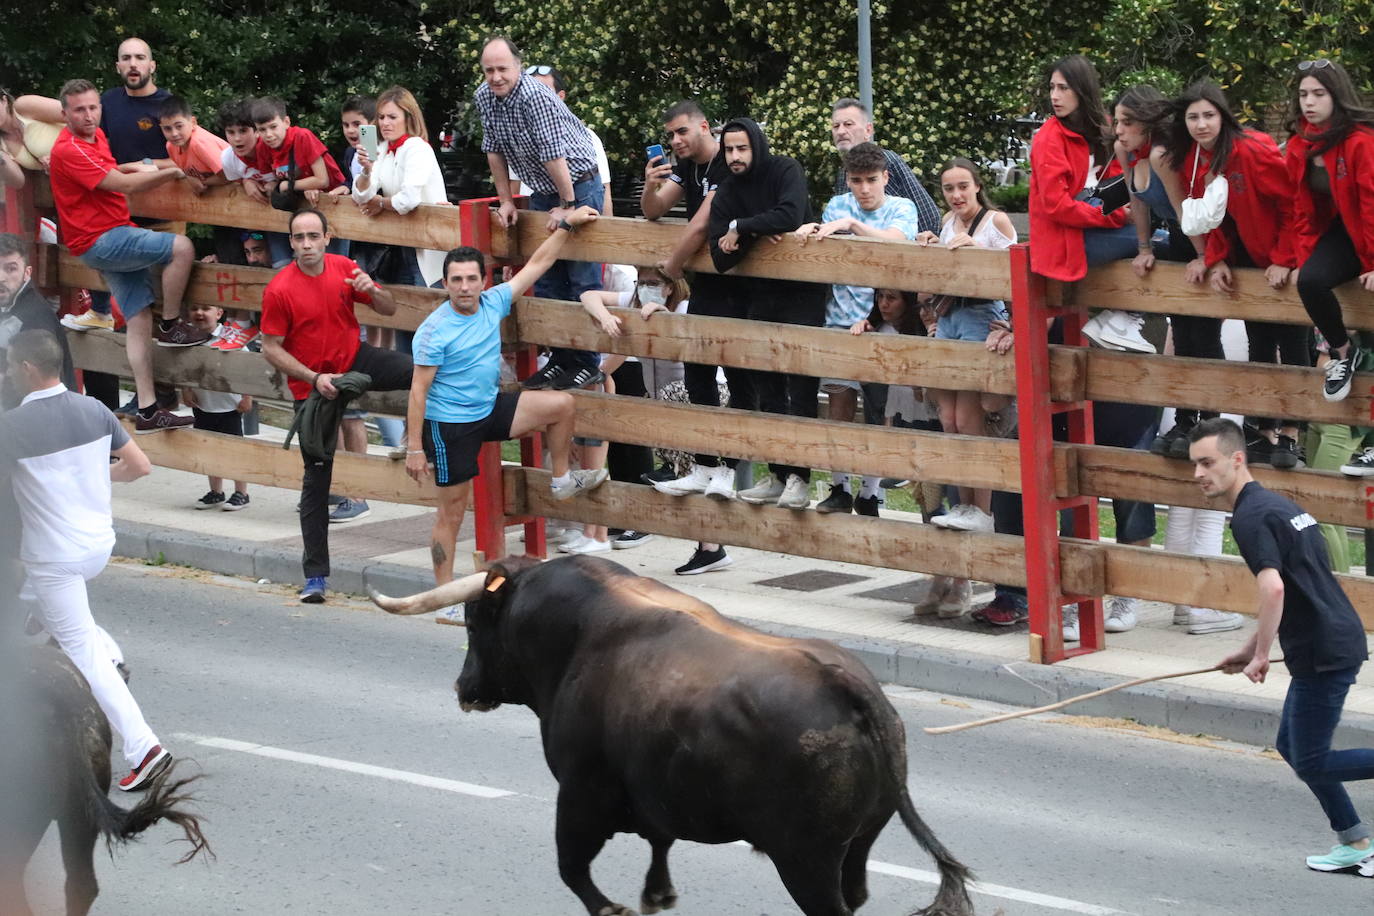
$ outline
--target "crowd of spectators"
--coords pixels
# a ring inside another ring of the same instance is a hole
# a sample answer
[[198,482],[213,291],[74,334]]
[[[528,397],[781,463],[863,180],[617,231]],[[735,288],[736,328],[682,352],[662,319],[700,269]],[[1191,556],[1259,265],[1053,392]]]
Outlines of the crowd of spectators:
[[[437,251],[336,239],[315,204],[321,195],[348,195],[366,218],[449,202],[419,102],[403,86],[349,99],[338,114],[345,145],[337,157],[276,98],[225,100],[209,130],[184,101],[153,84],[156,64],[147,43],[131,37],[118,48],[119,86],[102,93],[86,80],[69,80],[56,100],[27,96],[0,99],[0,181],[23,182],[22,167],[50,170],[63,243],[104,276],[123,317],[137,392],[130,407],[139,434],[193,424],[226,432],[252,405],[185,392],[196,418],[176,414],[153,385],[153,345],[259,349],[289,376],[298,410],[313,393],[332,399],[335,379],[368,363],[376,388],[412,386],[412,335],[357,323],[354,301],[388,315],[394,285],[445,287],[456,315],[501,305],[478,300],[448,272],[468,277],[471,262]],[[1123,260],[1142,278],[1161,260],[1185,264],[1184,282],[1232,294],[1238,267],[1256,267],[1275,290],[1293,282],[1315,327],[1245,321],[1249,361],[1320,367],[1313,384],[1327,401],[1346,397],[1367,353],[1348,329],[1334,288],[1354,279],[1374,291],[1374,117],[1339,62],[1306,60],[1295,69],[1286,146],[1238,121],[1220,88],[1204,80],[1172,99],[1149,86],[1133,86],[1108,104],[1092,63],[1078,54],[1055,62],[1048,75],[1050,116],[1031,143],[1029,214],[1031,269],[1050,280],[1076,281],[1092,267]],[[871,112],[854,98],[829,105],[830,132],[838,163],[831,198],[816,213],[801,164],[775,152],[764,128],[748,117],[732,117],[716,130],[698,101],[684,100],[663,112],[661,144],[649,148],[639,206],[648,221],[685,207],[686,229],[664,260],[627,276],[610,265],[559,260],[526,277],[539,297],[576,302],[612,337],[624,321],[606,307],[636,307],[645,321],[659,311],[971,342],[1006,355],[1013,345],[1006,302],[741,276],[733,272],[752,249],[791,235],[810,247],[840,235],[947,248],[1008,248],[1019,240],[1014,220],[990,204],[977,162],[953,155],[936,177],[944,215],[903,157],[880,145]],[[481,50],[482,81],[474,96],[501,224],[514,225],[519,193],[556,234],[613,211],[605,146],[568,106],[568,81],[553,65],[527,66],[513,40],[496,35]],[[879,385],[779,371],[687,364],[678,387],[692,403],[815,418],[822,391],[830,420],[896,425],[978,436],[1016,436],[1015,400],[971,391]],[[232,183],[261,205],[296,211],[290,233],[216,230],[216,259],[278,269],[264,299],[261,329],[249,313],[217,315],[181,307],[194,251],[185,236],[136,225],[124,195],[174,182],[197,194]],[[611,477],[648,482],[662,492],[802,510],[812,506],[811,469],[775,461],[757,482],[742,457],[699,454],[656,468],[648,450],[611,446]],[[1286,470],[1310,463],[1374,477],[1374,448],[1365,448],[1360,429],[1253,416],[1245,421],[1249,462]],[[1137,312],[1097,311],[1082,330],[1094,345],[1117,350],[1224,359],[1221,320],[1182,314],[1154,324]],[[555,347],[522,390],[589,388],[636,396],[671,396],[650,363]],[[1164,430],[1156,408],[1100,401],[1093,406],[1097,442],[1186,459],[1189,433],[1212,413],[1180,408]],[[365,500],[329,494],[331,456],[308,459],[301,513],[309,600],[322,599],[328,570],[327,523],[363,518]],[[924,518],[942,529],[1021,533],[1021,505],[1017,495],[915,481]],[[420,439],[416,422],[470,423],[513,405],[488,403],[486,387],[474,401],[379,423],[384,439],[416,474],[443,439]],[[817,512],[878,516],[885,502],[884,481],[836,471]],[[1196,552],[1220,553],[1220,527],[1212,517],[1180,510],[1169,514],[1169,542]],[[1117,541],[1148,546],[1157,532],[1154,504],[1114,499]],[[632,547],[649,539],[643,532],[571,528],[558,546],[571,554]],[[972,610],[968,581],[938,577],[918,611],[954,618]],[[998,627],[1026,618],[1025,594],[1001,585],[975,618]],[[451,574],[452,542],[467,502],[452,500],[435,534],[435,577]],[[1240,615],[1180,606],[1174,621],[1199,634],[1238,628]],[[32,307],[33,290],[0,277],[6,315],[54,324]],[[699,574],[732,565],[723,544],[702,540],[678,574]],[[107,297],[96,297],[89,312],[61,319],[74,332],[114,327]],[[214,477],[199,507],[244,508],[249,496],[241,481],[227,497]],[[1134,599],[1110,600],[1106,629],[1124,631],[1137,623]],[[594,471],[606,462],[604,443],[578,440],[571,461]],[[366,450],[362,413],[342,413],[344,448]],[[150,269],[162,266],[161,321],[153,323]],[[25,255],[24,244],[0,243],[0,266]],[[685,270],[704,247],[716,272]],[[1078,639],[1077,618],[1066,612],[1064,639]],[[425,358],[446,378],[432,340]]]

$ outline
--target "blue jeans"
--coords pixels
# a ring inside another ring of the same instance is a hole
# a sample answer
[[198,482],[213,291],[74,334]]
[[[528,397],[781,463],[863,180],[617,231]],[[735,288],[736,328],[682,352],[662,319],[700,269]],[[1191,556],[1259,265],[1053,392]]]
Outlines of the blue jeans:
[[110,292],[128,321],[153,303],[154,299],[149,268],[172,261],[174,235],[131,226],[117,226],[103,233],[91,247],[79,257],[83,263],[100,271],[110,288]]
[[[1114,261],[1132,258],[1137,254],[1137,240],[1134,222],[1128,221],[1124,226],[1113,229],[1105,228],[1092,228],[1083,230],[1083,235],[1086,259],[1089,267],[1100,266]],[[1102,204],[1100,200],[1088,196],[1089,192],[1084,190],[1075,198],[1100,208]]]
[[1318,799],[1339,842],[1347,844],[1372,836],[1370,828],[1362,823],[1343,784],[1349,781],[1374,779],[1374,748],[1331,751],[1333,735],[1341,717],[1344,700],[1360,669],[1360,664],[1343,670],[1292,677],[1284,706],[1275,748]]
[[[578,302],[582,292],[602,289],[602,265],[598,263],[559,260],[534,284],[533,291],[536,296],[570,302]],[[580,368],[596,369],[599,364],[599,356],[596,352],[554,347],[548,364],[562,366],[570,371]],[[604,189],[597,174],[593,173],[575,182],[573,188],[577,206],[591,206],[600,213],[603,209]],[[549,212],[560,203],[558,194],[535,193],[531,196],[529,210],[539,212]]]

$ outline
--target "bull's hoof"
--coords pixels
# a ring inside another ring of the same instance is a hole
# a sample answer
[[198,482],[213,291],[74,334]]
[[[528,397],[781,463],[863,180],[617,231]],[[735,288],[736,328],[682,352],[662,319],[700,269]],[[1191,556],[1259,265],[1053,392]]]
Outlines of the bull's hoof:
[[639,916],[635,911],[619,904],[612,903],[601,908],[598,912],[598,916]]
[[641,912],[647,916],[663,910],[673,909],[676,905],[678,897],[676,891],[671,886],[664,890],[651,892],[646,890],[641,897]]

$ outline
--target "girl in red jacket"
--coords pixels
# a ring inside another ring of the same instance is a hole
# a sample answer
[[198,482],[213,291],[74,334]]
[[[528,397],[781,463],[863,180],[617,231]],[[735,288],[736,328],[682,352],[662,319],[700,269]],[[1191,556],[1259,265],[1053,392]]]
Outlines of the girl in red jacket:
[[[1228,182],[1227,212],[1220,226],[1205,234],[1205,256],[1189,263],[1186,275],[1191,282],[1209,281],[1215,291],[1230,295],[1234,290],[1233,266],[1263,268],[1268,285],[1276,289],[1284,287],[1295,264],[1292,241],[1293,188],[1278,145],[1265,133],[1244,129],[1231,111],[1220,88],[1208,80],[1191,85],[1177,101],[1181,115],[1170,143],[1170,156],[1189,198],[1199,198],[1214,179]],[[1306,327],[1246,320],[1250,362],[1304,366],[1311,365]],[[1287,470],[1299,464],[1297,448],[1298,427],[1295,421],[1275,418],[1250,418],[1254,430],[1247,430],[1249,462],[1270,464]]]
[[[1075,55],[1058,60],[1051,71],[1049,93],[1053,114],[1031,141],[1029,205],[1032,269],[1043,276],[1062,281],[1080,280],[1090,267],[1133,257],[1137,252],[1135,232],[1125,207],[1106,214],[1094,193],[1098,185],[1118,174],[1121,168],[1113,155],[1113,138],[1096,70],[1084,56]],[[1105,347],[1154,353],[1154,347],[1139,335],[1143,319],[1138,315],[1108,309],[1095,315],[1084,327],[1084,334]]]
[[1303,305],[1330,347],[1331,360],[1326,364],[1323,394],[1327,401],[1340,401],[1348,395],[1363,349],[1349,337],[1333,288],[1358,277],[1364,289],[1374,291],[1374,112],[1364,105],[1347,73],[1339,64],[1323,59],[1305,61],[1298,65],[1298,87],[1290,108],[1290,129],[1294,132],[1287,145],[1287,166],[1295,194],[1294,216],[1295,258],[1299,266],[1296,283]]

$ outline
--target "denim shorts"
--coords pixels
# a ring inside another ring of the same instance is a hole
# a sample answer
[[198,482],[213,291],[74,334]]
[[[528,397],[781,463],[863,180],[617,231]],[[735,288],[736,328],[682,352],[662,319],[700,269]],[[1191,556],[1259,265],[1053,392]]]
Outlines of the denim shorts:
[[828,393],[839,393],[845,390],[851,390],[858,392],[861,388],[859,381],[831,378],[823,378],[820,383],[821,389]]
[[1001,300],[976,300],[953,308],[946,314],[939,317],[936,334],[937,339],[983,342],[988,338],[991,321],[1007,319],[1005,308]]
[[110,292],[127,320],[132,318],[153,303],[154,297],[149,268],[171,262],[175,235],[131,226],[119,226],[106,231],[80,258],[83,263],[100,271],[110,288]]

